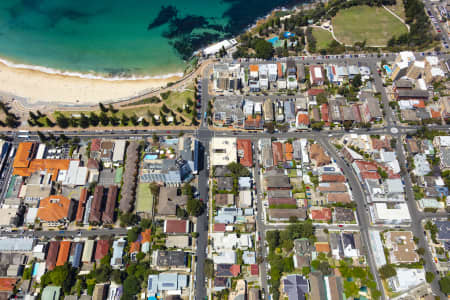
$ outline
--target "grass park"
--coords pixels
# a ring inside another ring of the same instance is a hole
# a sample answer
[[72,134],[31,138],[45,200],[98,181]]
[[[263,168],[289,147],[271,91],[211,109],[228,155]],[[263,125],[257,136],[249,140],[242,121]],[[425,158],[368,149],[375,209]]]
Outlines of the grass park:
[[340,10],[332,20],[333,30],[336,37],[339,41],[346,45],[353,45],[357,42],[361,42],[366,41],[366,46],[385,46],[390,38],[394,36],[398,36],[407,32],[407,27],[398,19],[382,7],[356,6],[346,9]]
[[[98,119],[102,114],[111,120],[107,124],[114,126],[118,126],[155,125],[152,119],[156,116],[160,121],[157,123],[161,123],[161,117],[167,118],[172,117],[176,120],[171,123],[161,125],[183,125],[188,126],[192,124],[192,120],[196,115],[194,90],[193,86],[183,91],[179,92],[168,91],[160,95],[138,100],[134,102],[118,106],[113,107],[109,105],[99,106],[97,110],[75,111],[55,111],[49,115],[39,113],[30,118],[32,126],[45,127],[51,127],[54,125],[49,125],[49,121],[53,124],[57,123],[58,116],[62,116],[68,119],[80,120],[81,115],[91,118],[93,112]],[[113,124],[113,118],[115,121],[116,125]],[[136,120],[143,120],[138,123]],[[79,123],[77,126],[83,127]],[[94,127],[97,125],[89,124]]]
[[316,40],[316,48],[319,50],[328,48],[328,46],[333,40],[333,38],[330,32],[321,28],[315,27],[312,28],[312,33],[314,37]]

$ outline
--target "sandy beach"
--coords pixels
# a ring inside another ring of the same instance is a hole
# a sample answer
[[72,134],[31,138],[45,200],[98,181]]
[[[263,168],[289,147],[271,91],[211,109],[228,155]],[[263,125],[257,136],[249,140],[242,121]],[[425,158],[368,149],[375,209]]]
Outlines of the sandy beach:
[[116,101],[125,98],[130,98],[144,93],[144,92],[164,86],[169,82],[178,81],[180,77],[174,76],[167,78],[160,78],[140,80],[113,80],[92,79],[46,73],[34,70],[13,68],[0,62],[0,92],[23,99],[22,104],[26,107],[35,104],[41,105],[47,103],[52,106],[55,105],[85,105],[96,104],[100,102]]

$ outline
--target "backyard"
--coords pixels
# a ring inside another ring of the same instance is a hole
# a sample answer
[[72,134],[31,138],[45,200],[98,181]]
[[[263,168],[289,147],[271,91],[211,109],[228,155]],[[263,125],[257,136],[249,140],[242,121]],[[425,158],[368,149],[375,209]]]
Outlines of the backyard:
[[398,36],[407,32],[407,27],[385,9],[381,7],[355,6],[350,8],[339,11],[332,21],[334,33],[337,39],[346,45],[352,45],[357,42],[362,42],[366,41],[367,46],[385,46],[390,38],[394,36]]

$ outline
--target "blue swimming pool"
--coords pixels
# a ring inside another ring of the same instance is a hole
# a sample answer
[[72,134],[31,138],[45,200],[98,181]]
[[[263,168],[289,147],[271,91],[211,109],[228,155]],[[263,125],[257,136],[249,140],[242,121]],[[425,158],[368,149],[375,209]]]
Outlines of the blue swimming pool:
[[284,33],[284,36],[285,38],[289,38],[295,36],[295,34],[287,31],[287,32]]
[[387,65],[384,65],[383,67],[386,71],[389,76],[392,72],[391,68]]
[[156,155],[148,154],[144,156],[144,160],[155,160],[159,157]]
[[267,40],[269,42],[273,44],[274,46],[275,44],[279,39],[279,38],[280,37],[276,36],[272,38]]

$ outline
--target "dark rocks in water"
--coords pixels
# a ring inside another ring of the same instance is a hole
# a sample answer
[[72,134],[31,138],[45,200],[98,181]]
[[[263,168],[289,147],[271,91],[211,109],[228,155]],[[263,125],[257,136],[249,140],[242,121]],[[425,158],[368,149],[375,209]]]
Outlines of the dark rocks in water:
[[188,34],[191,34],[193,30],[202,28],[206,28],[210,25],[206,18],[202,16],[189,15],[181,18],[173,18],[170,23],[168,31],[163,34],[163,36],[170,39],[177,37]]
[[187,60],[191,57],[193,52],[198,49],[203,47],[217,40],[222,36],[218,33],[203,32],[204,33],[192,35],[187,35],[178,38],[172,41],[171,44],[176,50],[181,57],[185,60]]
[[167,5],[169,6],[162,6],[160,11],[158,15],[148,26],[147,30],[151,30],[152,29],[160,26],[169,22],[178,15],[178,11],[175,6],[171,5]]

